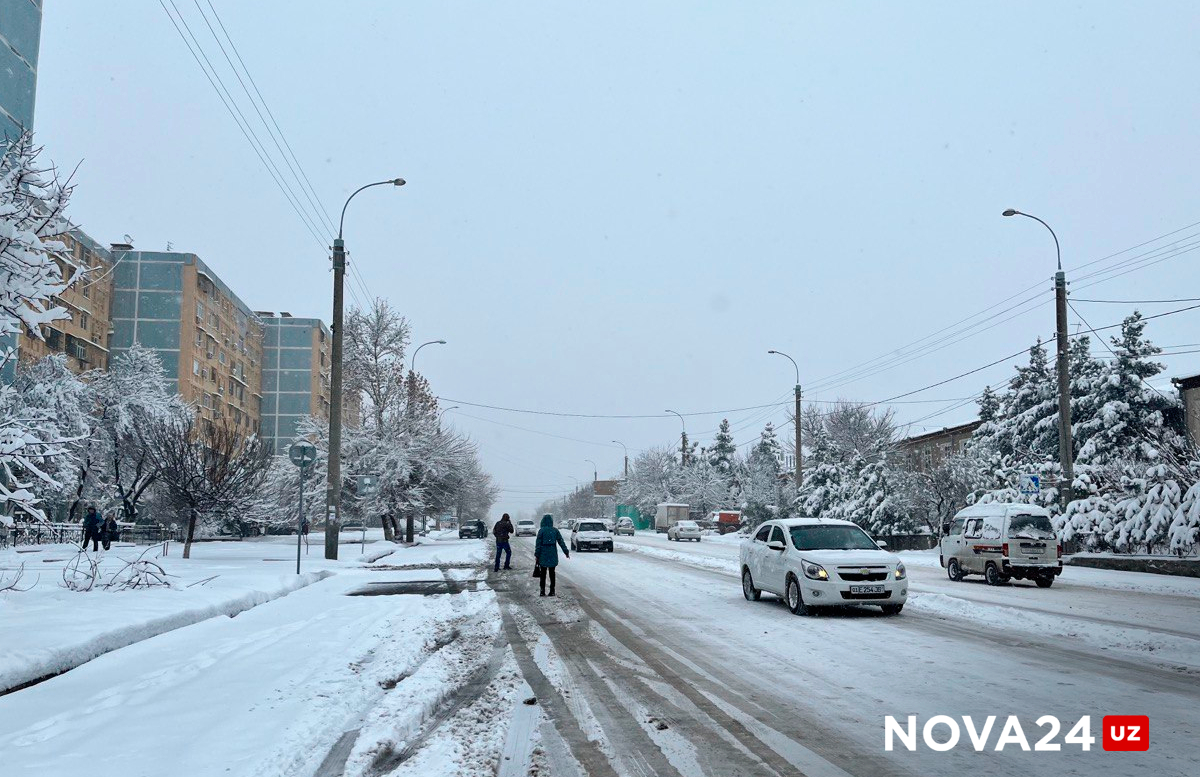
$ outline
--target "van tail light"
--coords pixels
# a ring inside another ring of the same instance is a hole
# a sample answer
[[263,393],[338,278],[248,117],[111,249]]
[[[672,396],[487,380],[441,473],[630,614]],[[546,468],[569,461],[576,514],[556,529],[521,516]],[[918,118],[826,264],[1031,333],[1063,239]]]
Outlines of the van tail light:
[[1063,546],[1061,540],[1057,544],[1057,556],[1060,560],[1063,555]]
[[1003,543],[1002,548],[1002,557],[1009,557],[1009,543]]

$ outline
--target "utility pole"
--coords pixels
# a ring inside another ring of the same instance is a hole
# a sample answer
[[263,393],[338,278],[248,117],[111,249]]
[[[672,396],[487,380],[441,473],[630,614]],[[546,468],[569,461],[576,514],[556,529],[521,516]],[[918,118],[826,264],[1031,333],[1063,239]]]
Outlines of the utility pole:
[[621,446],[624,451],[624,477],[628,480],[629,470],[628,450],[626,445],[619,441],[613,440],[612,442]]
[[681,438],[681,465],[686,466],[688,462],[686,426],[686,424],[682,415],[675,411],[667,409],[664,412],[676,415],[680,419],[682,427]]
[[356,195],[367,188],[389,184],[397,187],[405,185],[404,179],[396,178],[365,185],[353,192],[347,199],[342,209],[337,237],[334,241],[332,262],[334,274],[330,390],[330,403],[327,505],[325,535],[325,558],[332,560],[337,560],[340,529],[341,468],[340,451],[342,424],[343,366],[343,335],[344,313],[343,295],[346,259],[343,231],[346,209]]
[[795,460],[794,464],[795,468],[794,476],[795,484],[798,490],[802,485],[802,447],[801,407],[802,393],[798,366],[795,360],[787,354],[776,350],[769,350],[768,354],[780,355],[792,362],[795,369],[796,379],[794,390],[794,404]]
[[343,344],[345,253],[344,242],[339,234],[333,245],[333,266],[334,276],[330,395],[329,454],[327,465],[327,510],[325,532],[325,559],[337,560],[338,555],[338,543],[340,532],[340,513],[341,471],[340,450],[342,422],[343,366]]
[[1042,224],[1052,235],[1056,247],[1057,269],[1054,279],[1056,310],[1056,328],[1059,428],[1059,452],[1062,480],[1059,485],[1060,506],[1064,513],[1072,498],[1073,478],[1073,446],[1071,420],[1068,331],[1067,312],[1067,295],[1066,280],[1061,261],[1061,249],[1056,233],[1046,222],[1035,216],[1013,209],[1007,209],[1001,214],[1006,217],[1018,215],[1032,219]]

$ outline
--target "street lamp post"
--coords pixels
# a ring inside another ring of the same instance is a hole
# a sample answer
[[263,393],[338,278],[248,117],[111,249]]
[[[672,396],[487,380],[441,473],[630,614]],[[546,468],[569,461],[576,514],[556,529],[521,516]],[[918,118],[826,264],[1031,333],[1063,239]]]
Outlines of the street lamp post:
[[1041,223],[1052,235],[1056,247],[1057,269],[1054,282],[1056,306],[1056,328],[1059,428],[1059,453],[1063,479],[1059,490],[1061,507],[1064,511],[1071,500],[1073,481],[1073,445],[1070,412],[1070,387],[1066,281],[1061,262],[1061,249],[1056,233],[1046,222],[1035,216],[1013,209],[1007,209],[1001,214],[1006,217],[1023,216]]
[[800,382],[798,365],[792,357],[785,353],[775,350],[769,350],[767,354],[773,354],[783,356],[793,363],[796,375],[796,381],[794,389],[795,437],[795,470],[794,477],[797,490],[802,486],[802,454],[801,445],[802,441],[801,422],[801,403],[802,391]]
[[627,446],[623,443],[619,441],[613,440],[612,442],[619,445],[623,448],[624,452],[624,475],[627,480],[629,472],[628,450]]
[[682,415],[675,411],[668,409],[663,412],[676,415],[680,419],[682,427],[681,438],[681,464],[686,466],[687,462],[687,445],[686,424]]
[[439,428],[443,415],[447,412],[461,408],[458,406],[450,406],[452,407],[445,408],[440,411],[438,415],[438,422]]
[[410,361],[410,372],[415,372],[415,362],[417,355],[420,351],[420,350],[429,345],[438,344],[445,344],[448,342],[444,340],[436,340],[423,343],[415,349]]
[[344,321],[343,297],[346,256],[343,237],[344,217],[350,201],[359,193],[368,188],[384,185],[402,186],[406,183],[402,177],[363,185],[348,197],[342,209],[337,237],[334,242],[332,260],[334,275],[333,298],[333,316],[331,354],[329,440],[327,506],[327,515],[325,533],[325,558],[337,560],[340,526],[340,502],[341,492],[340,451],[342,420],[343,327]]
[[593,484],[598,480],[598,468],[595,462],[589,459],[584,459],[585,462],[592,464],[593,468],[594,477],[593,478]]

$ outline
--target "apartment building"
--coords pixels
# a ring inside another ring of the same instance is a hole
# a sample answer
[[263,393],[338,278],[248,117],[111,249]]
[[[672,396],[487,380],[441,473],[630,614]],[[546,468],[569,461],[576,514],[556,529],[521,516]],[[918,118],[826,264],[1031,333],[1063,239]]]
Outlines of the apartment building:
[[930,471],[940,464],[947,456],[961,452],[972,435],[982,422],[977,420],[972,422],[906,438],[897,443],[898,450],[908,458],[910,465],[915,469],[921,471]]
[[162,360],[168,391],[175,391],[196,407],[200,417],[209,422],[222,422],[247,434],[259,432],[262,412],[263,329],[262,322],[206,264],[192,253],[134,251],[130,245],[114,245],[113,332],[110,346],[114,356],[129,348],[134,341],[157,352]]
[[16,362],[32,362],[54,353],[66,353],[68,368],[77,373],[108,367],[113,262],[108,251],[82,232],[74,231],[58,237],[67,249],[55,259],[65,280],[82,272],[72,285],[56,298],[57,304],[67,310],[70,316],[41,326],[42,340],[24,331],[20,336],[3,338],[0,348],[16,347],[17,358],[5,364],[0,378],[8,382],[15,374]]
[[33,128],[38,62],[42,16],[42,0],[0,0],[0,144],[5,138],[12,139]]
[[320,319],[294,317],[285,312],[278,313],[259,311],[257,315],[262,323],[263,331],[262,407],[261,434],[276,453],[283,454],[296,438],[298,424],[306,415],[329,419],[329,399],[330,331]]

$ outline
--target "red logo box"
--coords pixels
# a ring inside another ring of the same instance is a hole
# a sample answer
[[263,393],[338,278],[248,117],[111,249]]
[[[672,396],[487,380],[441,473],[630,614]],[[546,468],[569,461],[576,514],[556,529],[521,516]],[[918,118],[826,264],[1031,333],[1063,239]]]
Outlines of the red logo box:
[[1103,717],[1103,750],[1108,751],[1147,751],[1149,747],[1149,717],[1142,715],[1110,715]]

